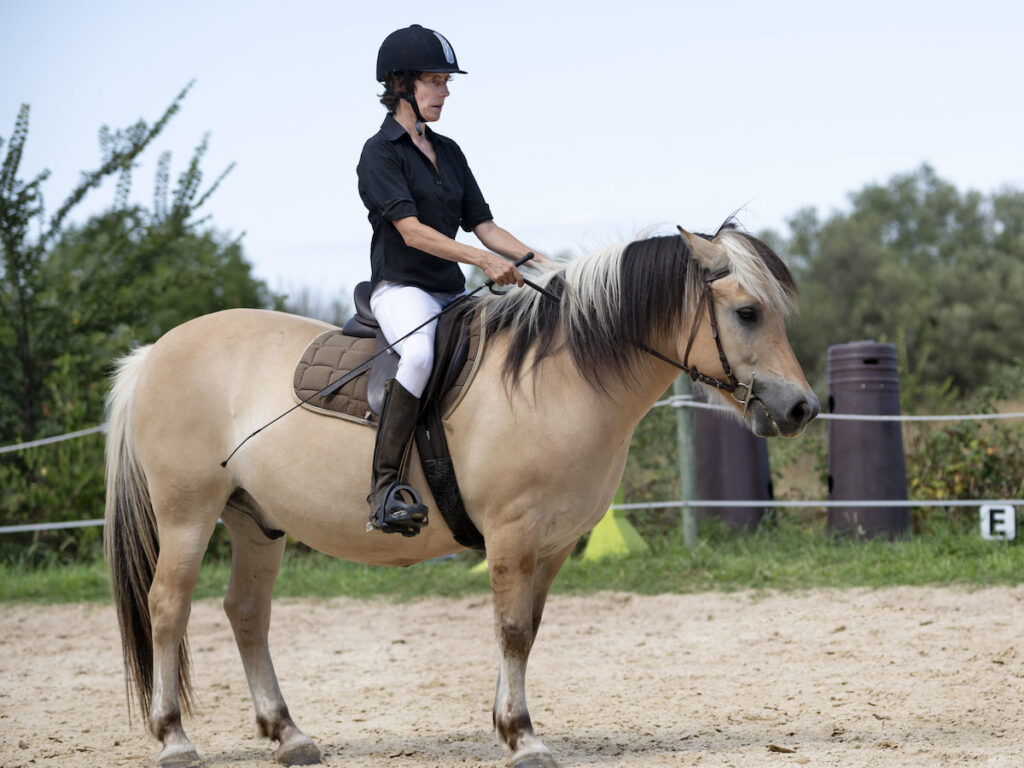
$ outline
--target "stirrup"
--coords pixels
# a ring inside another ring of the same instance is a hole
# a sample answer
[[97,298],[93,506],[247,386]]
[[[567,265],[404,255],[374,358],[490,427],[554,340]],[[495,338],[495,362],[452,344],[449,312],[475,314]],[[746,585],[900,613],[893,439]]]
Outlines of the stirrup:
[[[411,485],[393,483],[385,493],[381,503],[368,522],[366,528],[367,532],[377,529],[385,533],[399,533],[407,537],[416,536],[428,521],[428,511],[417,491]],[[401,497],[402,492],[408,494],[411,500],[407,501]]]

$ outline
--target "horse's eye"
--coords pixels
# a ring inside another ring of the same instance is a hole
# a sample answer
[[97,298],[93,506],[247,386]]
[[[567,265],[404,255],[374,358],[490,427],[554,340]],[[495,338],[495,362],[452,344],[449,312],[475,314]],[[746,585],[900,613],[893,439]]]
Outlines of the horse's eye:
[[743,307],[737,310],[737,315],[742,322],[749,324],[756,322],[758,318],[758,312],[755,307],[747,306],[748,307]]

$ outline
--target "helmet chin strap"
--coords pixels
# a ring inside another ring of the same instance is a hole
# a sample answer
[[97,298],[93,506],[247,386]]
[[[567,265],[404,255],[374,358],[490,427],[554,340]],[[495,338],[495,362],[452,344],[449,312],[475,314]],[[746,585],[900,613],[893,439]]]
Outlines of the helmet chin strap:
[[414,126],[418,135],[422,136],[423,132],[421,126],[425,121],[421,114],[414,94],[408,93],[401,93],[400,96],[409,103],[413,110],[416,117],[416,121]]

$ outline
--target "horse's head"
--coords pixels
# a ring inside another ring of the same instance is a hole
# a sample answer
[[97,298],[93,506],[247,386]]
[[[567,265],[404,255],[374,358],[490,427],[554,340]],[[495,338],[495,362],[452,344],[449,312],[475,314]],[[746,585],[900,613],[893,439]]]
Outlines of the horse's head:
[[697,310],[690,336],[679,340],[679,355],[702,374],[703,387],[732,409],[756,436],[797,436],[820,411],[819,401],[808,384],[786,336],[785,318],[798,293],[789,270],[765,242],[727,226],[711,239],[681,231],[695,260],[701,265],[703,277],[694,305]]

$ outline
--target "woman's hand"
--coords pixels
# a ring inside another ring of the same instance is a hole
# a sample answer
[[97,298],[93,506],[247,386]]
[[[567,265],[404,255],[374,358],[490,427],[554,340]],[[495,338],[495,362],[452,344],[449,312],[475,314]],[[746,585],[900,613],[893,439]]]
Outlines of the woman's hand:
[[488,254],[488,258],[484,263],[480,265],[487,277],[497,285],[508,285],[515,284],[521,288],[524,284],[523,277],[514,264],[498,256],[492,254]]

